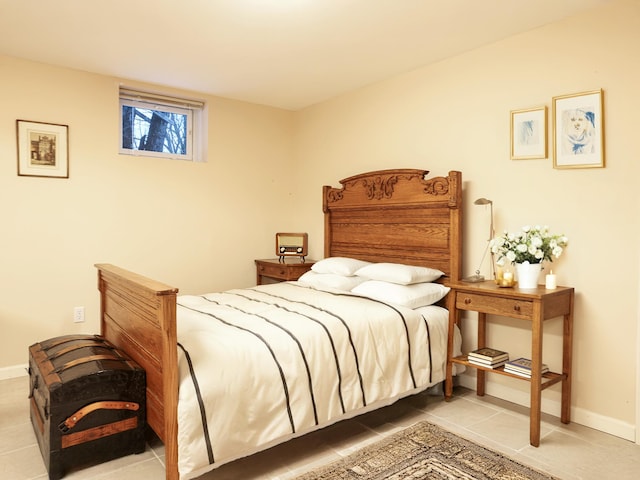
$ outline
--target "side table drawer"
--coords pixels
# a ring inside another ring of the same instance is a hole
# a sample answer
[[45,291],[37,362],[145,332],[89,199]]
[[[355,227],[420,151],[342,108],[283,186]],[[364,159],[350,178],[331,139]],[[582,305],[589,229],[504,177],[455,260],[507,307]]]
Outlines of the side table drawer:
[[283,278],[283,279],[287,277],[288,269],[287,265],[283,264],[267,264],[261,263],[257,267],[259,274],[270,277],[279,278]]
[[485,295],[480,295],[469,293],[458,292],[456,295],[456,308],[463,310],[468,310],[517,318],[531,318],[533,311],[533,304],[531,301],[503,298]]

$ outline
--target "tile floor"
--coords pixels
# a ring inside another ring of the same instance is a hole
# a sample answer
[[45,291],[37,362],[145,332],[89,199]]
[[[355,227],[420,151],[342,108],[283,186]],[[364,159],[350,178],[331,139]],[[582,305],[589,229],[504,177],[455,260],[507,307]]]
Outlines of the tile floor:
[[[341,457],[421,420],[427,420],[440,425],[453,432],[504,453],[521,462],[550,473],[562,479],[621,480],[640,478],[640,445],[575,424],[563,425],[557,418],[543,415],[542,438],[540,448],[531,447],[528,442],[528,409],[488,396],[482,398],[459,386],[452,401],[446,402],[439,396],[422,394],[405,399],[389,407],[346,421],[220,468],[202,476],[199,480],[249,480],[258,479],[285,480]],[[30,423],[27,398],[28,380],[27,376],[0,381],[0,478],[12,480],[43,479],[48,478]],[[69,472],[64,478],[69,480],[100,479],[135,480],[164,479],[163,446],[153,439],[145,453],[120,458],[103,464]]]

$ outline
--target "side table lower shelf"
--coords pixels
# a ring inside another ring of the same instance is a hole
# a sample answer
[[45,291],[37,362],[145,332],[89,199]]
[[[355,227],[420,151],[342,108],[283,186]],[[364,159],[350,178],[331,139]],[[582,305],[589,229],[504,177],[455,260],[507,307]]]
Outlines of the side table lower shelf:
[[[530,378],[505,371],[504,366],[494,368],[484,367],[468,361],[468,356],[466,355],[455,357],[451,359],[452,363],[460,364],[475,369],[498,374],[530,382]],[[547,372],[542,374],[541,385],[541,391],[565,379],[566,375],[554,372]]]

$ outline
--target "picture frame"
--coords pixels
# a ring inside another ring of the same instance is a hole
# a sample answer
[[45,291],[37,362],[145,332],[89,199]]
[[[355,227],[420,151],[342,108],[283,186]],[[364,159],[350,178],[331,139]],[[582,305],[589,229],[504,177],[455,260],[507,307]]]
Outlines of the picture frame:
[[22,120],[16,120],[17,138],[18,168],[18,176],[69,178],[68,129],[68,125]]
[[553,120],[554,142],[553,166],[558,169],[579,168],[604,168],[605,164],[604,143],[604,124],[603,89],[553,97]]
[[511,111],[511,160],[530,159],[545,159],[548,155],[548,145],[547,106],[538,107]]

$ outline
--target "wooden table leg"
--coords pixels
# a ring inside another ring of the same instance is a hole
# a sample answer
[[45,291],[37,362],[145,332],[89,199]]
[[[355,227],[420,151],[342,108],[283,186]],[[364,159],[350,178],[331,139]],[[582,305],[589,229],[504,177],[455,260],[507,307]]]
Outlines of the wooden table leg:
[[455,307],[455,294],[450,294],[448,298],[447,305],[449,312],[448,339],[447,344],[447,357],[445,383],[445,400],[450,400],[453,392],[453,366],[452,359],[454,355],[454,340],[455,326],[459,324],[460,313]]
[[530,445],[538,447],[540,442],[541,399],[541,389],[542,351],[543,327],[543,317],[540,305],[534,308],[532,323],[532,363],[530,385]]
[[[478,336],[477,347],[478,349],[486,347],[486,313],[478,312]],[[476,372],[477,379],[476,392],[478,396],[485,396],[486,372],[483,370],[478,369]]]
[[564,377],[562,381],[561,412],[561,422],[566,424],[570,423],[571,411],[571,382],[572,360],[573,330],[573,295],[571,295],[570,305],[568,313],[564,315],[563,324],[563,361],[562,372]]

